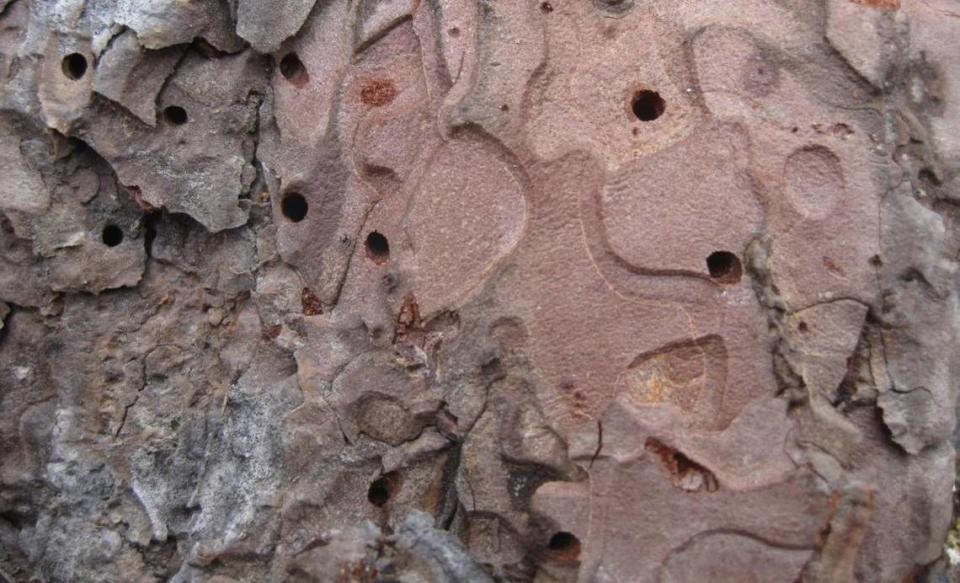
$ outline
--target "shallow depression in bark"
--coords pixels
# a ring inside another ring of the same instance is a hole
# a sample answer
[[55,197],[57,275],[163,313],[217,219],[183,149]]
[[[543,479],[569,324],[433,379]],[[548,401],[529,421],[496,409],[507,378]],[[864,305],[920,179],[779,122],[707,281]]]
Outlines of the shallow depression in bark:
[[289,52],[281,59],[279,67],[281,75],[287,80],[296,85],[300,85],[306,82],[308,78],[306,69],[296,52]]

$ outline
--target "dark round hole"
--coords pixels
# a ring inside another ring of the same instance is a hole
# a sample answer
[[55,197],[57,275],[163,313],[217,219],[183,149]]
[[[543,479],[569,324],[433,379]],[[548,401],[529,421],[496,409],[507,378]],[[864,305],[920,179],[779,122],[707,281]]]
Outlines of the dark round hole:
[[383,475],[372,482],[368,490],[368,501],[375,506],[381,507],[385,505],[392,499],[399,489],[401,481],[399,473],[394,471]]
[[722,283],[736,283],[740,281],[742,274],[742,267],[739,259],[735,254],[727,251],[718,251],[709,255],[707,259],[707,265],[710,276],[714,279]]
[[634,115],[641,121],[647,122],[655,120],[661,116],[665,110],[665,103],[661,96],[656,91],[648,90],[640,90],[634,94],[631,103],[631,108]]
[[306,217],[309,206],[304,196],[297,192],[289,192],[281,199],[281,211],[286,218],[293,222],[300,222]]
[[368,490],[368,500],[373,504],[377,506],[383,506],[390,500],[390,493],[388,485],[383,478],[379,478],[371,484]]
[[798,324],[798,328],[799,332],[804,333],[808,332],[809,328],[808,324],[804,321],[800,321]]
[[368,234],[365,244],[368,256],[377,263],[384,263],[389,257],[390,250],[388,241],[386,237],[377,231],[374,231]]
[[186,110],[179,106],[168,106],[163,111],[164,120],[174,125],[184,125],[188,120],[188,116]]
[[301,84],[305,82],[307,78],[306,68],[295,52],[289,52],[280,60],[280,71],[282,76],[289,81],[296,84]]
[[122,229],[116,225],[108,224],[102,229],[102,242],[109,247],[114,247],[118,245],[123,241],[124,235]]
[[62,63],[62,70],[65,76],[73,80],[79,80],[85,75],[88,65],[86,57],[78,53],[71,53],[63,58]]
[[578,560],[581,549],[581,544],[578,538],[570,532],[561,531],[552,535],[547,546],[549,553],[554,560],[562,562],[574,562]]

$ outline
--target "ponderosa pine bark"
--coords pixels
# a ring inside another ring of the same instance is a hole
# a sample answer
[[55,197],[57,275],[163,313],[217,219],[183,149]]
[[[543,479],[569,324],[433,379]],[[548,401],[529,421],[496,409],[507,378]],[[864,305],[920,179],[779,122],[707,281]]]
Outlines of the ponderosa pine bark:
[[0,581],[349,582],[883,582],[956,580],[954,514],[960,171],[960,7],[952,0],[0,0]]

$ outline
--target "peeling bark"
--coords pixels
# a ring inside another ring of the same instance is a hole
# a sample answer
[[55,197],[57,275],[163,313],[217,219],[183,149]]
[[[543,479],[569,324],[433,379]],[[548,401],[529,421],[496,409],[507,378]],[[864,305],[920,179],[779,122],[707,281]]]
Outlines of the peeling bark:
[[960,577],[954,510],[960,174],[960,29],[951,0],[729,0],[720,4],[650,0],[326,0],[322,1],[0,0],[0,535],[2,581],[429,581],[433,582],[950,581]]

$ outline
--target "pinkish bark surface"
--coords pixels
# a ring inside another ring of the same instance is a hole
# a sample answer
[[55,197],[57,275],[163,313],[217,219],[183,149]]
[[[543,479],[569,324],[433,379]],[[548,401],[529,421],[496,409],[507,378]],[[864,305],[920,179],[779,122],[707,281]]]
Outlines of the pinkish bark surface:
[[960,11],[951,0],[591,0],[53,1],[0,0],[0,463],[0,581],[672,582],[711,581],[957,581],[960,540],[954,517],[960,171]]

